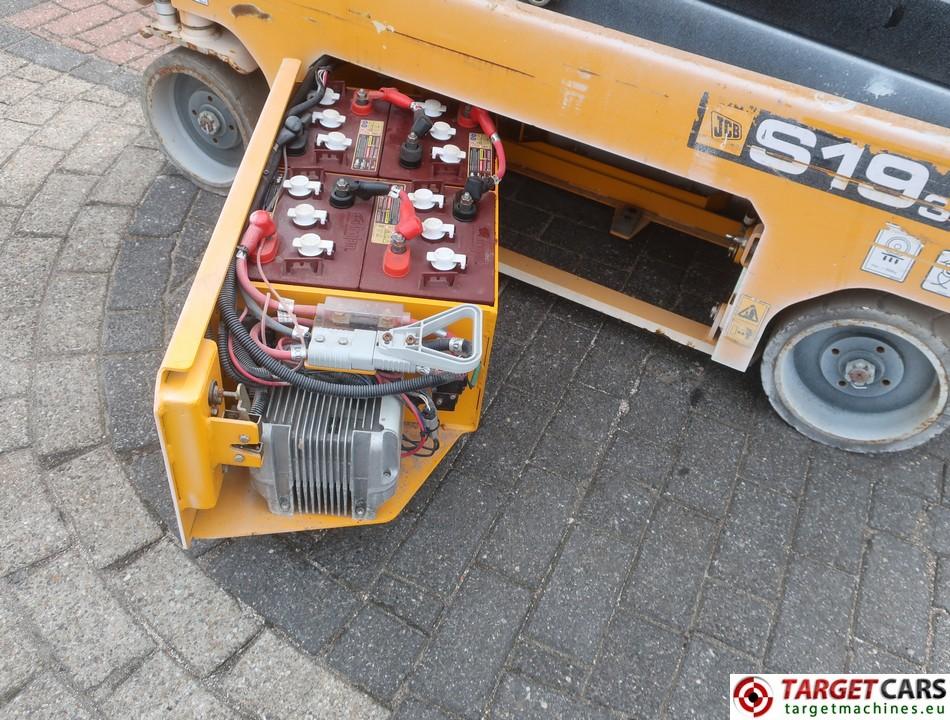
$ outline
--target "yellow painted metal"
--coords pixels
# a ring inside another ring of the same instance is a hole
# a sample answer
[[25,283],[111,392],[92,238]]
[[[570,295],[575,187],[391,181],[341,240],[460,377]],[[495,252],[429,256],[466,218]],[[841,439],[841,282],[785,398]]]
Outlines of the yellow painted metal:
[[[766,227],[756,252],[741,278],[735,295],[763,299],[771,309],[751,340],[742,344],[726,331],[718,338],[713,359],[741,370],[749,364],[767,321],[782,309],[807,299],[848,288],[868,288],[899,295],[948,312],[950,300],[923,290],[920,283],[940,250],[950,247],[947,232],[822,191],[688,147],[687,140],[702,98],[708,93],[731,105],[773,113],[861,144],[930,163],[943,172],[950,168],[950,130],[848,101],[511,0],[415,0],[410,7],[392,0],[255,0],[251,7],[228,0],[209,0],[200,14],[229,28],[246,46],[270,79],[286,55],[299,58],[307,64],[323,53],[414,85],[485,107],[502,115],[634,161],[751,200]],[[903,284],[859,270],[872,240],[887,222],[895,222],[922,237],[927,253]],[[727,330],[736,308],[730,308],[725,317]]]

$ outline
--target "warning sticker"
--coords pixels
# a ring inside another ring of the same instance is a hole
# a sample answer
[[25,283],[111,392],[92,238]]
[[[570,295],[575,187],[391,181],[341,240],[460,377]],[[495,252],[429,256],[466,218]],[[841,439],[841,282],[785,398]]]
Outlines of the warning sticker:
[[752,346],[758,334],[760,328],[770,309],[770,304],[743,294],[737,303],[736,309],[726,336],[741,345]]
[[915,237],[910,235],[896,224],[888,223],[876,236],[862,265],[862,270],[899,282],[905,281],[923,247],[923,243]]
[[[371,242],[379,244],[389,244],[399,218],[400,199],[391,195],[376,197],[374,205],[373,222],[370,238]],[[405,184],[395,184],[402,190],[406,189]]]
[[494,171],[493,164],[493,151],[490,139],[486,134],[473,132],[469,133],[468,150],[468,175],[492,175]]
[[923,289],[946,297],[950,297],[950,251],[944,250],[939,255],[936,264],[931,267],[922,284]]
[[355,170],[368,171],[374,171],[378,168],[382,147],[382,141],[385,122],[380,120],[364,120],[360,121],[351,167]]

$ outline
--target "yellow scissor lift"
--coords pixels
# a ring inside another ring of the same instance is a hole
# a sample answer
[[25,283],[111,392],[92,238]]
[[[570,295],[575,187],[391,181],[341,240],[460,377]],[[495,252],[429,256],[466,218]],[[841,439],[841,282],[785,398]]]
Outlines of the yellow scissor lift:
[[[729,249],[742,272],[708,323],[698,322],[507,250],[500,251],[499,271],[696,349],[741,372],[761,353],[764,387],[777,411],[796,428],[818,441],[863,453],[911,448],[938,434],[950,420],[947,407],[950,338],[945,316],[950,307],[950,179],[950,132],[936,121],[950,104],[941,88],[894,73],[886,81],[899,83],[875,105],[759,73],[514,0],[417,0],[410,5],[384,0],[258,0],[252,3],[175,1],[156,4],[160,17],[150,30],[184,46],[154,65],[147,77],[146,109],[153,121],[175,97],[160,81],[177,75],[198,78],[233,117],[241,133],[243,160],[195,167],[188,159],[194,145],[157,125],[165,150],[203,186],[221,190],[234,182],[157,378],[155,412],[184,539],[351,525],[362,521],[326,515],[273,516],[250,489],[245,470],[259,463],[260,426],[252,419],[215,415],[207,400],[210,383],[233,392],[221,373],[213,341],[205,339],[228,264],[243,231],[258,182],[296,86],[319,57],[334,59],[336,75],[354,84],[384,81],[482,107],[496,115],[511,169],[616,207],[615,233],[630,237],[646,222],[658,222]],[[478,425],[487,360],[472,393],[443,419],[445,441],[435,457],[408,461],[398,491],[372,521],[383,522],[397,514],[457,439]],[[485,306],[484,340],[490,350],[497,306]],[[326,292],[285,287],[300,303],[324,298]],[[441,309],[421,301],[414,313]],[[270,87],[264,103],[260,77]]]

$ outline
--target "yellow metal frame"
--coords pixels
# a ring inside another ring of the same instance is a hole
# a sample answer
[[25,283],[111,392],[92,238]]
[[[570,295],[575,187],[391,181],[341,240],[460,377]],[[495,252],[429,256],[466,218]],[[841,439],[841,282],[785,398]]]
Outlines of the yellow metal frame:
[[[232,32],[259,65],[273,88],[190,294],[159,374],[155,408],[184,538],[326,526],[324,519],[264,517],[263,502],[248,495],[241,467],[222,478],[219,450],[199,447],[233,440],[233,427],[206,416],[194,403],[201,385],[219,371],[207,361],[204,338],[227,265],[247,215],[251,198],[293,84],[321,54],[481,107],[517,121],[750,201],[762,223],[749,229],[717,213],[717,201],[537,142],[510,142],[511,164],[524,172],[609,203],[641,207],[648,217],[720,244],[734,244],[743,269],[733,293],[711,325],[700,324],[510,252],[501,254],[502,271],[709,353],[717,361],[739,370],[746,369],[768,324],[779,312],[805,300],[851,288],[865,288],[900,296],[947,313],[950,300],[921,288],[927,272],[950,241],[944,229],[796,182],[691,146],[690,138],[704,107],[749,118],[769,112],[880,152],[884,150],[928,164],[943,174],[950,169],[950,130],[835,97],[510,0],[414,0],[411,6],[391,0],[255,0],[251,4],[212,0],[203,5],[173,0],[178,9],[208,18]],[[874,237],[891,222],[923,241],[923,250],[903,283],[860,270]],[[436,464],[437,458],[412,468],[413,483],[381,511],[378,522],[392,517]],[[205,495],[181,492],[193,474],[206,489],[220,487],[215,508],[228,507],[227,514],[193,505],[208,502]],[[471,430],[477,422],[477,407],[474,418],[451,432]],[[752,307],[755,323],[741,317],[740,309]],[[496,308],[488,308],[490,337]],[[196,439],[192,448],[182,438],[190,433]]]

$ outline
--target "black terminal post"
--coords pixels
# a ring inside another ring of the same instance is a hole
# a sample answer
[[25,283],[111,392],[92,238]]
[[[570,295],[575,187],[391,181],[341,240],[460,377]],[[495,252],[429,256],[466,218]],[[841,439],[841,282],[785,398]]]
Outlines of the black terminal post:
[[357,198],[367,199],[388,194],[393,185],[385,182],[362,180],[341,177],[335,183],[329,196],[329,202],[332,207],[339,209],[346,209],[353,206]]
[[414,119],[412,127],[406,139],[400,147],[399,158],[400,166],[407,169],[415,169],[421,167],[423,156],[423,150],[421,140],[432,128],[434,121],[426,115],[424,109],[419,108],[414,111]]
[[299,156],[304,154],[307,148],[307,134],[305,130],[304,124],[298,116],[292,115],[285,120],[284,129],[293,133],[295,135],[286,145],[287,154],[293,156]]
[[489,176],[470,175],[467,180],[465,186],[455,196],[453,203],[453,217],[460,222],[473,222],[477,216],[477,206],[483,195],[491,190],[495,185],[494,179]]

